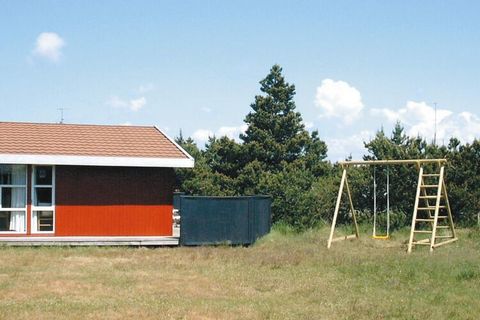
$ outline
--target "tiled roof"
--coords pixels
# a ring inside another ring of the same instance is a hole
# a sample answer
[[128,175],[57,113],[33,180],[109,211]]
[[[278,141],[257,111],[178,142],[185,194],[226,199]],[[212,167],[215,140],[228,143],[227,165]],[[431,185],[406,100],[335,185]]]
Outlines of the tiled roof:
[[91,156],[98,157],[129,157],[152,158],[175,158],[188,159],[187,155],[181,150],[160,131],[156,127],[150,126],[93,125],[63,124],[30,123],[8,122],[0,122],[0,154],[35,155]]

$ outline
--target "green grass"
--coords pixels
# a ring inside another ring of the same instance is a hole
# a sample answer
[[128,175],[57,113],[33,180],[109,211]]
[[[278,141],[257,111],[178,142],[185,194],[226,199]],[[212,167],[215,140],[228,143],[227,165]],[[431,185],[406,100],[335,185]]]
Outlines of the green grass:
[[326,249],[327,228],[298,234],[285,228],[273,232],[252,247],[213,247],[148,249],[144,248],[70,248],[66,247],[20,248],[0,247],[0,319],[52,319],[57,318],[80,319],[477,319],[480,312],[480,229],[459,230],[460,241],[437,249],[435,253],[429,255],[427,247],[418,247],[411,256],[405,253],[408,232],[404,230],[395,233],[390,241],[371,240],[366,234],[360,241],[346,241],[334,243],[331,250]]

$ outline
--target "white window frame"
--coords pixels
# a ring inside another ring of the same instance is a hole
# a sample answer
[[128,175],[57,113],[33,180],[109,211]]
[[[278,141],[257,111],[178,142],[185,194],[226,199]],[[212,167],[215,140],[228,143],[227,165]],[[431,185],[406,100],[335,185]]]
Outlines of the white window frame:
[[[31,213],[31,234],[54,234],[55,232],[56,221],[55,204],[55,193],[56,169],[54,165],[32,165],[31,180]],[[34,216],[36,211],[52,211],[53,215],[53,231],[37,231],[37,218]],[[47,166],[52,167],[52,185],[36,185],[35,177],[36,167],[44,167]],[[52,206],[35,206],[36,198],[36,194],[35,189],[36,187],[40,188],[43,187],[52,189]]]
[[[26,234],[27,232],[27,216],[28,194],[28,166],[24,164],[25,170],[25,185],[10,185],[0,184],[0,212],[7,212],[22,211],[24,212],[25,222],[25,231],[21,232],[15,231],[0,231],[0,235],[19,234]],[[18,188],[20,187],[25,188],[25,207],[23,208],[3,208],[2,205],[2,194],[1,190],[3,187],[10,188]],[[7,164],[5,165],[9,165],[11,164]]]

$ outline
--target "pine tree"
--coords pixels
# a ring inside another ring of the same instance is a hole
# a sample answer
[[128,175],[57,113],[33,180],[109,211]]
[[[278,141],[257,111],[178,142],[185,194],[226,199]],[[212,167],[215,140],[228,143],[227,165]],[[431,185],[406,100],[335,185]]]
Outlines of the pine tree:
[[248,128],[246,132],[240,136],[243,141],[247,151],[247,160],[252,161],[256,160],[262,163],[268,171],[280,171],[282,161],[291,162],[306,154],[307,145],[318,152],[319,160],[326,158],[326,146],[322,141],[318,142],[315,147],[312,147],[312,141],[314,141],[304,127],[300,113],[295,111],[296,107],[293,99],[295,94],[295,86],[286,82],[282,74],[282,68],[278,65],[274,65],[265,79],[260,81],[261,86],[260,90],[266,95],[256,95],[255,102],[251,104],[252,111],[246,117],[244,121],[248,124]]
[[190,144],[190,140],[184,141],[180,136],[179,141],[188,151],[192,151],[196,160],[195,169],[190,172],[179,170],[179,181],[182,190],[190,194],[207,195],[241,195],[262,194],[271,195],[273,199],[272,212],[272,222],[282,221],[299,228],[308,227],[321,220],[319,213],[315,210],[317,194],[312,188],[314,182],[332,169],[325,160],[327,152],[326,144],[320,138],[316,130],[310,134],[304,127],[300,113],[295,111],[296,107],[293,99],[295,95],[295,87],[286,82],[282,74],[282,67],[274,65],[264,80],[260,81],[262,95],[255,96],[255,102],[251,104],[252,111],[244,118],[249,128],[240,137],[243,143],[224,137],[217,138],[212,137],[206,145],[204,150],[200,150]]

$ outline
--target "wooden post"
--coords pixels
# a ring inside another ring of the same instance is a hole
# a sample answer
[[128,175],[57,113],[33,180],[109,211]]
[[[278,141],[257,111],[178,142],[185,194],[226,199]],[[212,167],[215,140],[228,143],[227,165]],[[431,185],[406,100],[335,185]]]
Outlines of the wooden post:
[[452,234],[453,238],[456,238],[456,232],[454,226],[453,218],[451,210],[448,196],[445,181],[445,179],[443,179],[443,189],[445,200],[446,207],[447,209],[448,219]]
[[348,182],[348,178],[346,176],[345,181],[345,183],[349,200],[350,207],[355,228],[355,232],[356,238],[359,238],[359,230],[356,218],[355,210],[353,204],[353,202],[349,186]]
[[419,171],[419,175],[417,188],[415,201],[413,214],[412,216],[412,220],[410,236],[408,246],[407,253],[411,253],[414,237],[415,226],[418,209],[420,193],[423,173],[423,167],[420,167]]
[[336,203],[334,214],[331,227],[330,235],[328,241],[327,246],[328,250],[331,246],[337,219],[342,197],[344,185],[346,180],[347,172],[345,168],[343,168],[343,171],[340,185]]
[[434,220],[432,232],[431,237],[430,248],[430,252],[433,252],[435,246],[436,232],[440,207],[441,196],[442,192],[443,180],[444,173],[444,169],[443,165],[440,169],[440,172],[438,186],[436,202],[435,207]]

